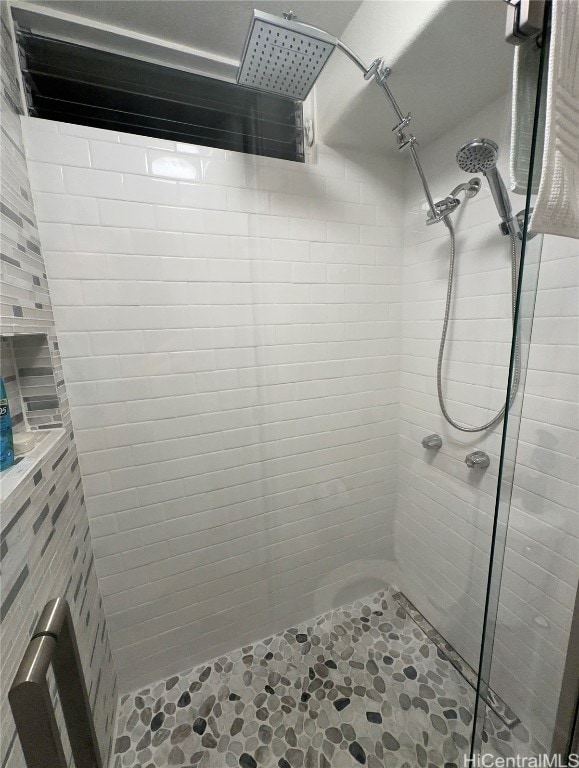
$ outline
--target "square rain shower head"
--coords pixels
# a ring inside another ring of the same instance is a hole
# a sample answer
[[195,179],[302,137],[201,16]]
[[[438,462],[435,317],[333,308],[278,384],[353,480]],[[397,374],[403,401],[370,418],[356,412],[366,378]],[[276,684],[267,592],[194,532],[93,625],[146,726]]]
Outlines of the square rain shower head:
[[237,77],[238,84],[303,101],[308,95],[324,66],[336,47],[337,40],[323,31],[305,24],[280,18],[254,9],[254,15],[245,46]]

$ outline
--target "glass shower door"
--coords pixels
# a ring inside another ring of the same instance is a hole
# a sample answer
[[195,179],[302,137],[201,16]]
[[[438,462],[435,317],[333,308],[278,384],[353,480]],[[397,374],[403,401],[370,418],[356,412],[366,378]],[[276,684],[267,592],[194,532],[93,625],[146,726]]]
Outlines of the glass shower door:
[[[566,765],[570,754],[577,751],[576,731],[578,655],[577,584],[579,575],[577,511],[576,434],[571,431],[576,417],[572,387],[568,389],[575,336],[568,299],[577,283],[575,240],[529,233],[528,224],[540,173],[542,146],[539,113],[544,92],[548,30],[545,26],[529,165],[532,170],[528,183],[518,291],[517,314],[521,341],[522,371],[518,392],[505,420],[497,492],[471,750],[471,765],[495,765],[495,759],[558,760],[539,764]],[[496,692],[508,691],[509,711],[497,709]],[[513,344],[507,400],[514,385],[515,357]],[[560,324],[556,339],[549,330],[554,320]],[[552,300],[556,295],[559,316],[553,317]],[[539,762],[516,762],[521,765]]]

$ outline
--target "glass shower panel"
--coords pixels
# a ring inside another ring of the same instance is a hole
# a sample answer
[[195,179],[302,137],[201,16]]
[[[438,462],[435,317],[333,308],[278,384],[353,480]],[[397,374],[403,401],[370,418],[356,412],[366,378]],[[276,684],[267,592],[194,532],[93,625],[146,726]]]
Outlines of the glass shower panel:
[[[424,203],[411,178],[403,268],[402,349],[400,381],[400,420],[398,492],[396,514],[397,591],[407,613],[428,638],[436,658],[425,691],[436,700],[429,702],[432,726],[452,735],[443,739],[444,759],[458,764],[468,752],[475,696],[486,593],[486,579],[493,529],[493,517],[503,424],[482,432],[464,434],[446,422],[441,412],[436,378],[441,330],[445,311],[450,253],[449,232],[423,227]],[[504,404],[512,332],[510,242],[498,232],[498,216],[488,186],[484,184],[479,194],[463,203],[454,217],[456,232],[456,269],[445,356],[441,371],[441,388],[450,417],[464,425],[481,425],[491,420]],[[423,150],[424,163],[433,177],[436,200],[445,196],[462,178],[454,159],[457,150],[473,137],[486,136],[499,144],[499,171],[507,178],[510,122],[509,99],[504,98],[487,105]],[[478,451],[487,455],[489,467],[466,464]],[[429,447],[432,434],[440,438],[440,447]],[[436,702],[442,702],[442,712],[437,711]],[[448,726],[455,717],[459,725]]]
[[[576,315],[577,247],[573,239],[525,233],[522,249],[518,313],[523,363],[518,393],[506,421],[497,494],[478,691],[471,755],[515,759],[548,757],[567,765],[577,701],[577,584],[579,576],[577,511],[576,432],[576,326],[572,319]],[[532,206],[540,172],[541,147],[535,135],[528,165],[534,169],[527,196],[527,213]],[[495,706],[497,692],[509,705],[506,719]],[[510,388],[514,388],[514,356],[512,358]],[[536,111],[534,131],[538,132]]]

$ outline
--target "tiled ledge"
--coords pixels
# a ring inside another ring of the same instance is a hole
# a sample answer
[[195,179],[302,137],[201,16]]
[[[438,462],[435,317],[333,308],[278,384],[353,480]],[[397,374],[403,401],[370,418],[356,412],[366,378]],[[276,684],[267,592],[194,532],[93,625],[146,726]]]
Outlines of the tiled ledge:
[[0,476],[0,500],[4,505],[19,487],[34,473],[47,455],[54,447],[65,440],[66,431],[63,427],[47,430],[36,430],[35,433],[37,442],[34,448],[28,453],[22,457],[17,457],[16,462],[12,467],[2,472]]

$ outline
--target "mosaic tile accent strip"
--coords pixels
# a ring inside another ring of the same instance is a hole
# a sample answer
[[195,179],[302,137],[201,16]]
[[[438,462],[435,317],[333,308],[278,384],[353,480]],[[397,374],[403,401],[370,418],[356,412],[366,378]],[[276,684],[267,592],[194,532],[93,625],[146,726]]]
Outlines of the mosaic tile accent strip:
[[[394,592],[393,597],[406,611],[412,619],[424,632],[427,636],[446,657],[469,684],[476,691],[478,678],[477,674],[473,669],[463,658],[428,621],[406,597],[402,592]],[[493,690],[489,688],[486,701],[507,728],[512,728],[520,723],[520,719],[512,710]]]
[[33,205],[21,133],[19,107],[19,94],[8,22],[7,4],[3,3],[1,22],[2,118],[0,138],[2,147],[0,171],[2,179],[0,207],[1,232],[0,275],[2,285],[1,310],[2,330],[5,335],[26,331],[31,333],[44,331],[53,321],[47,281]]
[[[458,768],[469,748],[474,694],[471,687],[389,593],[381,592],[241,649],[121,699],[113,768],[159,768],[166,766],[198,766],[202,768],[276,766],[282,768],[347,768],[362,764],[374,768],[433,767]],[[529,735],[520,724],[516,734],[489,720],[488,746],[502,755],[533,749]]]
[[[116,720],[117,684],[103,607],[97,581],[82,484],[44,266],[40,248],[22,141],[15,69],[8,26],[8,4],[1,3],[2,123],[0,138],[2,183],[0,212],[2,227],[0,272],[2,328],[16,352],[8,367],[12,415],[20,413],[22,421],[39,430],[63,426],[63,435],[24,482],[1,499],[0,565],[2,573],[0,597],[0,644],[2,648],[1,690],[8,690],[39,615],[48,600],[63,595],[70,603],[103,759],[107,765]],[[0,743],[0,768],[24,768],[25,764],[6,695],[0,701],[1,738]],[[66,753],[70,754],[53,680],[49,675],[49,685],[55,704]],[[3,355],[2,375],[7,372]],[[17,377],[21,386],[18,394]]]

